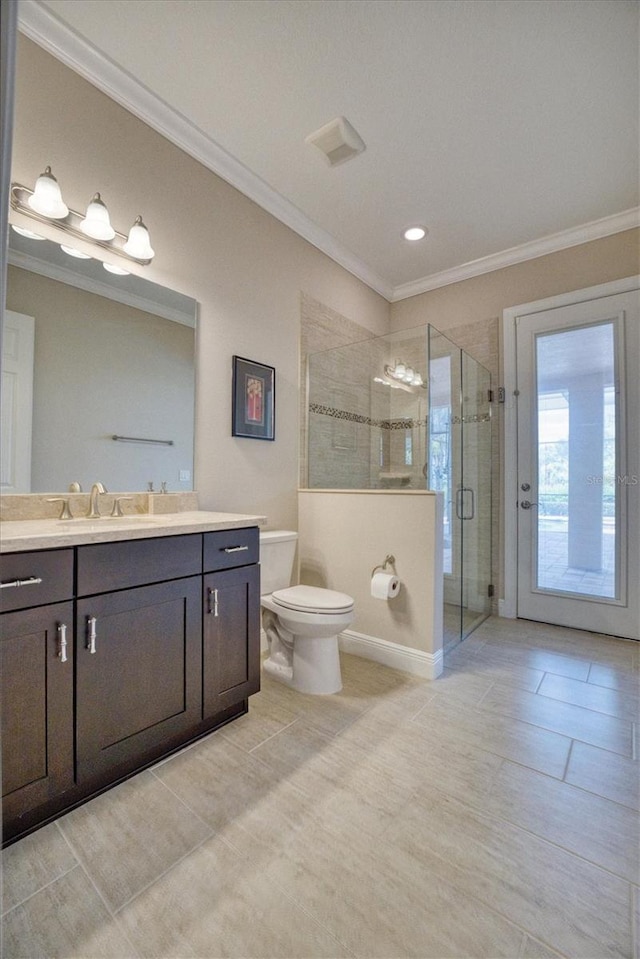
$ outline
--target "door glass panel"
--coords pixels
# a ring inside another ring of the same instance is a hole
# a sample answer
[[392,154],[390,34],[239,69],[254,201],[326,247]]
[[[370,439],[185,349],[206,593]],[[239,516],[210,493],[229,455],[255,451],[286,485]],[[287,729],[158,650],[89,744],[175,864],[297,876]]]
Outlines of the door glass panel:
[[[536,338],[537,400],[537,502],[529,508],[537,510],[537,589],[605,598],[616,598],[616,536],[617,524],[616,411],[614,323],[605,322],[558,332],[538,334]],[[522,495],[526,503],[526,490]]]

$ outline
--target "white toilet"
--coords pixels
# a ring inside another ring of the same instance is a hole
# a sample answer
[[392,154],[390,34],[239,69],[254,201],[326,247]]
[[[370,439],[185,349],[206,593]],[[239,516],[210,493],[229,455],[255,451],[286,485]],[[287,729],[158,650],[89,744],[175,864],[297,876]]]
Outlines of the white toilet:
[[354,600],[346,594],[326,589],[302,585],[290,586],[297,539],[297,532],[275,530],[260,532],[261,593],[262,623],[268,641],[269,655],[263,664],[264,671],[300,692],[316,694],[329,694],[339,692],[342,687],[338,646],[338,634],[349,626],[354,618]]

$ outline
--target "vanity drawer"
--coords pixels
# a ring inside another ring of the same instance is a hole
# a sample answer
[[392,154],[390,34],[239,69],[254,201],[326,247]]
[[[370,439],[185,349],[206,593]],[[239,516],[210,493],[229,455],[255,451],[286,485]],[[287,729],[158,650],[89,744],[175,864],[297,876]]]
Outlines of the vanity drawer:
[[0,580],[3,586],[0,590],[0,611],[4,612],[34,607],[73,598],[73,549],[63,549],[9,554],[3,554],[0,564]]
[[200,533],[148,539],[122,541],[82,546],[77,548],[78,576],[77,596],[85,596],[201,574],[202,537]]
[[259,535],[257,527],[250,527],[204,533],[203,571],[207,572],[259,563]]

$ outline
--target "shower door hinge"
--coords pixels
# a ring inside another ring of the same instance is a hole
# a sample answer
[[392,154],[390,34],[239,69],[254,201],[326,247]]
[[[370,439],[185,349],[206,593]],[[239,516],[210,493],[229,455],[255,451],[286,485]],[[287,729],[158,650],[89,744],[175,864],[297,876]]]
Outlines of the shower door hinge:
[[487,394],[488,392],[488,402],[491,403],[494,401],[494,392],[492,389],[488,389]]
[[487,588],[487,594],[489,598],[493,598],[494,596],[494,586],[493,584],[489,584]]
[[497,387],[497,400],[499,404],[504,404],[506,400],[506,391],[505,387]]

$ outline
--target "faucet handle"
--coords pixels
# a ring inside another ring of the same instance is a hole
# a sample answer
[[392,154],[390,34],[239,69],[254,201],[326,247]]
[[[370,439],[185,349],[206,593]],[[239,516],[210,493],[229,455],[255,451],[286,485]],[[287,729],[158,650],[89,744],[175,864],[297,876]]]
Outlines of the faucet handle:
[[121,504],[124,501],[128,501],[134,498],[130,496],[123,496],[121,497],[115,497],[112,510],[110,515],[113,517],[121,517],[124,515],[122,511]]
[[62,520],[73,519],[70,509],[69,500],[65,498],[59,497],[49,498],[48,497],[47,502],[56,503],[62,503],[61,511],[59,517]]

